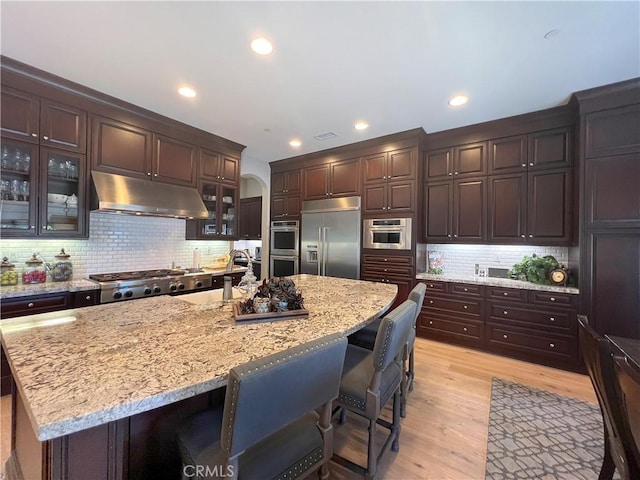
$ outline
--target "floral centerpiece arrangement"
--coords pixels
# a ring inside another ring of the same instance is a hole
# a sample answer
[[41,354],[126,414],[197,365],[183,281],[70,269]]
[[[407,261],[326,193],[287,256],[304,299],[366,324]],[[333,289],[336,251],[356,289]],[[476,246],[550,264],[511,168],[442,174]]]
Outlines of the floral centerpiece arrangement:
[[239,304],[240,313],[244,315],[246,314],[276,312],[280,312],[304,309],[304,300],[301,293],[296,287],[294,281],[286,277],[271,277],[273,278],[263,280],[262,284],[257,289],[256,293],[249,299]]

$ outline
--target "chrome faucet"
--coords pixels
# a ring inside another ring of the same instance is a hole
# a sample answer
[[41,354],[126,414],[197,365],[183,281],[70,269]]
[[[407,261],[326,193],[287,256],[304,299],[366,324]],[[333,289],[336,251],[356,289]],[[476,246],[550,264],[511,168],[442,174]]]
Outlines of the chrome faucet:
[[226,267],[226,272],[232,272],[235,256],[238,254],[242,254],[247,257],[248,265],[248,269],[252,270],[252,263],[251,258],[247,250],[232,249],[229,255],[230,255],[230,259]]

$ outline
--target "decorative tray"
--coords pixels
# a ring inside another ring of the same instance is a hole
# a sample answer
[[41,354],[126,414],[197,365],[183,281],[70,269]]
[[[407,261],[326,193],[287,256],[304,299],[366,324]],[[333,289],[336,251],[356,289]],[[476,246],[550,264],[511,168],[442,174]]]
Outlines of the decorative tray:
[[250,321],[266,321],[290,319],[297,317],[309,317],[309,311],[305,309],[290,310],[281,312],[254,313],[252,314],[241,314],[238,302],[232,304],[233,315],[235,322]]

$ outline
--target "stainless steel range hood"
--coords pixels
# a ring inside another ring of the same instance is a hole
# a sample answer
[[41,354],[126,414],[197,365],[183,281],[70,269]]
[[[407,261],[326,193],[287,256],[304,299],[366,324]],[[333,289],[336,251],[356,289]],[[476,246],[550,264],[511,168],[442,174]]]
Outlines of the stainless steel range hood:
[[168,184],[96,171],[92,171],[93,184],[91,206],[91,210],[167,217],[190,218],[207,218],[208,212],[197,190],[193,188]]

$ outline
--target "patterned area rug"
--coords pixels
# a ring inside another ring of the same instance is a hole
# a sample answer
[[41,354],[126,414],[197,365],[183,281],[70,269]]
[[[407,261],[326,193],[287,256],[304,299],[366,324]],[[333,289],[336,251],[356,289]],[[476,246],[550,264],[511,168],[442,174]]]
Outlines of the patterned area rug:
[[500,379],[493,378],[488,437],[486,480],[533,479],[554,480],[558,479],[597,480],[603,457],[603,425],[599,406]]

